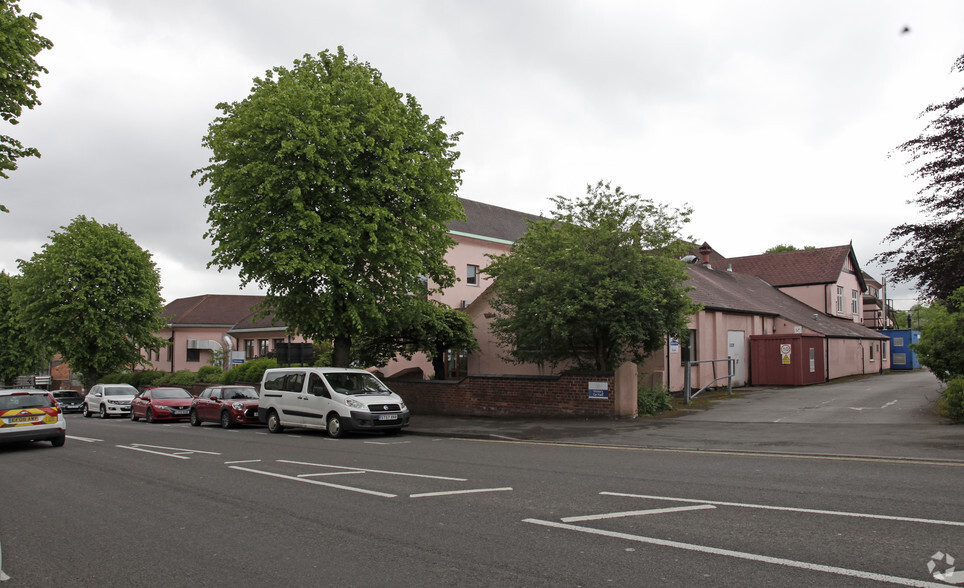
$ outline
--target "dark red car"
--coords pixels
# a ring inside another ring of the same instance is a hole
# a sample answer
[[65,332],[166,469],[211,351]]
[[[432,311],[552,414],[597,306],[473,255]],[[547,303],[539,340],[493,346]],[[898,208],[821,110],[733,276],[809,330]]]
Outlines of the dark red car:
[[219,422],[223,428],[230,428],[238,424],[259,424],[258,413],[259,396],[254,388],[250,386],[235,386],[227,385],[207,388],[194,400],[190,412],[190,421],[192,425],[199,426],[206,421]]
[[148,389],[140,393],[132,400],[130,416],[132,421],[136,421],[143,417],[150,423],[160,420],[182,420],[189,419],[193,396],[184,389],[175,387],[158,387]]

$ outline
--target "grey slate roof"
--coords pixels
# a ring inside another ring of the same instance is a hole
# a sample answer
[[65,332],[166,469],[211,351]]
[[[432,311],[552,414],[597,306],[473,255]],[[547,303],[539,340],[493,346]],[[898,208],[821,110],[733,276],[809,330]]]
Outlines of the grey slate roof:
[[245,317],[250,316],[254,307],[263,301],[264,296],[256,295],[215,295],[207,294],[198,296],[176,299],[165,306],[161,314],[174,326],[194,325],[205,326],[233,326]]
[[512,242],[517,241],[529,229],[526,219],[541,220],[540,216],[460,198],[467,217],[466,221],[453,221],[448,224],[449,231]]
[[696,265],[685,268],[689,279],[685,285],[694,288],[688,293],[694,301],[702,304],[708,310],[782,317],[817,333],[835,338],[887,339],[881,333],[850,320],[834,317],[818,311],[781,291],[755,276],[734,272],[708,269],[704,266]]

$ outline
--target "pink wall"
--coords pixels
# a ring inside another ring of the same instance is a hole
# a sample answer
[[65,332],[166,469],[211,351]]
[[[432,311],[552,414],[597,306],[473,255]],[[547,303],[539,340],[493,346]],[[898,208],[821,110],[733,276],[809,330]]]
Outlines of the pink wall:
[[[203,349],[199,350],[199,361],[193,362],[187,361],[187,339],[194,339],[205,341],[215,341],[223,347],[222,339],[229,329],[221,326],[215,327],[179,327],[175,329],[175,339],[173,347],[169,346],[159,350],[159,354],[151,353],[149,358],[151,369],[166,372],[188,370],[196,373],[200,367],[211,365],[214,354],[211,350]],[[255,341],[256,355],[259,340],[264,339],[268,340],[269,350],[274,351],[274,340],[281,339],[288,340],[286,330],[267,330],[249,333],[242,333],[232,339],[234,351],[244,351],[244,339],[251,339]],[[157,335],[164,339],[169,339],[171,335],[171,328],[161,330]],[[304,338],[300,336],[291,337],[291,342],[305,342]],[[142,356],[147,357],[147,353],[142,351]],[[155,359],[158,354],[160,359]]]

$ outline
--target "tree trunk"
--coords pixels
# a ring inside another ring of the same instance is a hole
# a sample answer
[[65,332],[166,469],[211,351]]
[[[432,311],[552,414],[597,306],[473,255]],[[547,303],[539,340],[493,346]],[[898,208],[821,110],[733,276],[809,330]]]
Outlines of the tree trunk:
[[350,360],[351,338],[347,336],[342,335],[334,337],[333,360],[333,367],[350,367]]
[[444,351],[437,349],[432,358],[432,363],[434,371],[434,379],[439,380],[443,379],[445,376],[445,360]]

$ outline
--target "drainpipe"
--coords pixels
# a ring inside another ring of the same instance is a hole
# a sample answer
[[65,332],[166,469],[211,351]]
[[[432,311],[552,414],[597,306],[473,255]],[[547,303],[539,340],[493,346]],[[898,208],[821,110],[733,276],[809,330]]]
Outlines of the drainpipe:
[[171,335],[169,339],[170,343],[170,373],[174,374],[175,351],[174,353],[175,335],[175,331],[172,325],[171,330]]

